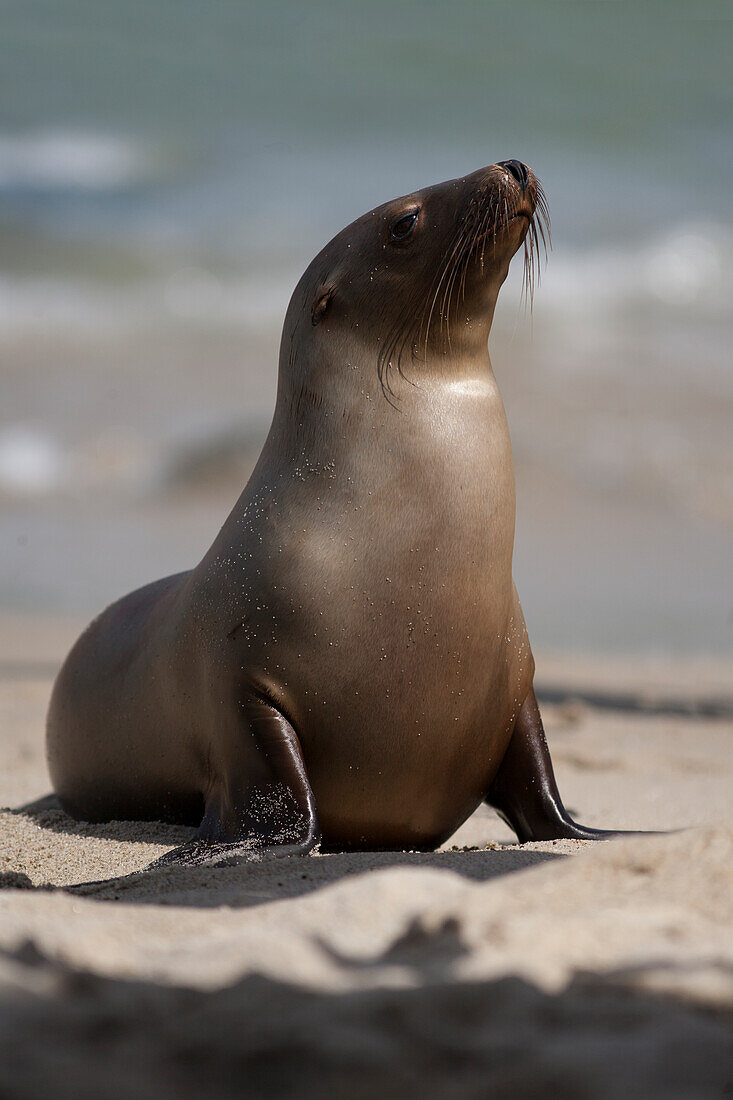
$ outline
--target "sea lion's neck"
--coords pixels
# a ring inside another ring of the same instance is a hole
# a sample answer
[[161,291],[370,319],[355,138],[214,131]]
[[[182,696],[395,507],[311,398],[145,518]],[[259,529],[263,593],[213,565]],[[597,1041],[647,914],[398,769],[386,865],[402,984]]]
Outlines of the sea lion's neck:
[[503,407],[486,346],[470,355],[445,352],[404,366],[381,379],[373,349],[368,357],[353,354],[339,363],[319,361],[309,369],[293,370],[293,363],[281,369],[276,407],[267,449],[283,458],[288,454],[299,463],[303,454],[329,461],[353,448],[357,438],[368,447],[414,446],[415,439],[426,452],[448,447],[458,434],[469,443],[472,432],[479,450],[486,439],[485,426],[493,422],[503,435],[505,428]]
[[471,324],[469,319],[462,331],[450,333],[426,346],[416,345],[391,358],[381,360],[379,344],[372,339],[363,342],[352,334],[348,341],[333,340],[333,347],[301,350],[298,358],[286,344],[281,350],[279,371],[277,404],[303,411],[306,404],[339,409],[353,416],[361,406],[365,411],[375,408],[365,403],[383,398],[393,405],[409,404],[411,392],[417,389],[448,387],[481,379],[493,384],[493,372],[488,350],[488,328]]

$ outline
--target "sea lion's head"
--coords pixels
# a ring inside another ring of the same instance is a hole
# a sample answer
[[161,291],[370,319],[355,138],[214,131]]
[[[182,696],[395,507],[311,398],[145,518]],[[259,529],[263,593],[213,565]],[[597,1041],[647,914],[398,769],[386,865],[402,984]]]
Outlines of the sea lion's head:
[[450,369],[451,361],[485,351],[498,292],[507,275],[511,259],[524,244],[525,288],[531,297],[539,250],[548,241],[549,221],[542,187],[530,168],[515,159],[493,164],[467,176],[444,182],[385,203],[354,221],[331,240],[308,267],[293,295],[284,327],[281,371],[307,365],[308,375],[336,372],[357,356],[362,364],[370,358],[386,396],[392,394],[395,374],[417,381],[421,371]]

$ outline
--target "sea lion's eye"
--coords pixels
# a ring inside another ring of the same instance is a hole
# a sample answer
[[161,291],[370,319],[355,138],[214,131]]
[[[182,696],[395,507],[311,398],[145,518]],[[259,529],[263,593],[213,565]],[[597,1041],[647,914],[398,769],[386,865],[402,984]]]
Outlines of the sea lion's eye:
[[419,210],[415,209],[399,218],[392,226],[390,232],[391,239],[397,241],[401,241],[407,238],[414,228],[418,220]]

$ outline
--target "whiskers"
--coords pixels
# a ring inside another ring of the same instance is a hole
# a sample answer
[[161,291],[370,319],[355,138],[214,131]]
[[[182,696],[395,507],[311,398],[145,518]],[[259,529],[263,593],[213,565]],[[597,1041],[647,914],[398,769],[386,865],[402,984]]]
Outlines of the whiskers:
[[[451,349],[451,324],[455,321],[458,304],[465,300],[468,276],[473,264],[477,266],[480,276],[495,257],[501,235],[515,216],[521,214],[525,206],[523,197],[518,198],[505,179],[493,180],[473,195],[458,221],[455,232],[445,250],[428,290],[422,297],[408,298],[401,313],[383,340],[378,359],[378,375],[385,398],[393,404],[394,392],[391,380],[393,370],[409,383],[403,369],[403,358],[409,348],[410,360],[425,360],[431,335],[437,335],[445,351]],[[532,308],[534,292],[539,282],[541,260],[546,261],[551,244],[549,212],[545,193],[538,179],[533,184],[534,209],[523,242],[522,300]]]
[[551,231],[549,210],[545,193],[540,181],[536,179],[535,209],[524,240],[523,252],[522,300],[532,309],[535,288],[539,284],[541,272],[541,261],[547,262],[549,250],[551,249]]

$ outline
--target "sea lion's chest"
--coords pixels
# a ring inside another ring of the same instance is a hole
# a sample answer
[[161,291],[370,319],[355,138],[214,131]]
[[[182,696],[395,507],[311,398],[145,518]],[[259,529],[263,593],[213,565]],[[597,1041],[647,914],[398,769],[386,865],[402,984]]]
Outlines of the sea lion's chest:
[[425,394],[405,411],[345,425],[338,435],[326,421],[323,439],[285,463],[272,439],[243,506],[238,506],[206,562],[206,581],[229,632],[240,623],[239,645],[262,681],[288,693],[296,710],[312,708],[312,698],[361,679],[362,692],[386,701],[397,689],[407,708],[426,686],[451,691],[454,679],[497,663],[514,597],[511,572],[514,526],[514,481],[506,418],[492,379],[461,383],[451,390]]
[[247,492],[202,567],[219,661],[235,661],[242,676],[280,704],[297,729],[324,823],[338,837],[342,817],[397,823],[407,806],[429,815],[415,834],[434,835],[451,828],[472,809],[505,748],[531,659],[512,577],[514,486],[509,439],[502,405],[494,388],[472,401],[457,391],[454,407],[423,405],[420,418],[393,424],[389,433],[363,423],[348,426],[349,436],[285,462],[271,439]]

